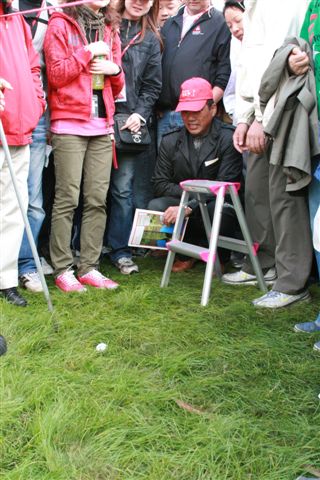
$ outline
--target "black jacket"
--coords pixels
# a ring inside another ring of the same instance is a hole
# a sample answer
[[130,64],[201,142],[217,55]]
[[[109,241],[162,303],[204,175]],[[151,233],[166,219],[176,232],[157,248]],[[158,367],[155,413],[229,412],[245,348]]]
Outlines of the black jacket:
[[[168,134],[163,137],[156,166],[153,177],[154,191],[156,197],[170,196],[180,198],[182,191],[179,182],[189,179],[204,179],[231,182],[241,182],[242,176],[243,159],[241,154],[234,149],[232,139],[234,131],[233,127],[223,123],[217,119],[213,119],[211,130],[201,148],[198,157],[190,154],[189,140],[190,136],[185,128]],[[196,205],[190,204],[191,208]]]
[[160,110],[170,109],[174,110],[178,102],[181,82],[193,77],[201,77],[206,79],[214,86],[218,86],[224,90],[228,82],[230,74],[230,62],[229,58],[230,42],[230,33],[223,16],[220,12],[212,8],[198,19],[180,42],[184,8],[181,8],[176,16],[169,19],[165,24],[161,32],[164,43],[164,49],[162,61],[163,86],[160,98],[158,103]]
[[[159,96],[161,89],[162,82],[160,44],[155,34],[151,31],[147,30],[144,38],[141,43],[137,43],[139,38],[127,50],[122,59],[122,66],[125,74],[126,94],[126,102],[120,102],[116,103],[116,113],[137,113],[147,120],[151,116],[153,107]],[[134,22],[123,18],[121,25],[120,35],[122,51],[134,36],[141,30],[139,22]]]

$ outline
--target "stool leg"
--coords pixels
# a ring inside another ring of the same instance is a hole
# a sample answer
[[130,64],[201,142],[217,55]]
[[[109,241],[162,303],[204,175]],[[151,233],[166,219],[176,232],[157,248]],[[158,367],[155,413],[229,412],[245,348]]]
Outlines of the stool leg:
[[259,262],[255,252],[253,242],[250,234],[242,207],[241,203],[238,196],[233,187],[230,187],[229,190],[240,226],[242,233],[248,249],[248,253],[256,276],[259,287],[262,291],[266,293],[268,289],[266,285],[263,273]]
[[[201,201],[200,194],[198,194],[199,200],[199,205],[204,225],[207,238],[208,242],[210,245],[211,227],[212,227],[206,203],[203,203],[203,201]],[[218,277],[221,278],[222,274],[220,262],[219,258],[216,254],[216,256],[214,264],[214,269]]]
[[204,225],[208,243],[210,242],[211,228],[211,222],[208,211],[206,203],[205,204],[198,193],[199,201],[199,206]]
[[212,279],[216,257],[218,238],[220,229],[223,206],[224,202],[225,188],[223,187],[219,189],[216,199],[215,207],[210,238],[208,259],[206,267],[201,300],[201,306],[207,306],[210,294]]
[[171,272],[175,257],[175,252],[169,251],[167,257],[165,266],[160,286],[162,288],[167,287],[169,283]]
[[[188,203],[189,194],[187,191],[183,191],[180,202],[179,209],[174,229],[171,242],[173,242],[180,239],[181,230],[185,216],[184,217],[185,211],[184,206]],[[175,257],[175,252],[169,250],[167,257],[165,266],[160,286],[162,288],[168,286],[169,281],[171,272]]]

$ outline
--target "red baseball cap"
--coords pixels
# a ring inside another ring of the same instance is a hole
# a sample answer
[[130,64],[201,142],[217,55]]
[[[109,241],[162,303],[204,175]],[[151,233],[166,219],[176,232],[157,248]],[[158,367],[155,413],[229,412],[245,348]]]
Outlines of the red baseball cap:
[[194,77],[185,81],[181,84],[179,102],[176,108],[175,112],[188,111],[199,111],[203,109],[206,103],[209,99],[213,100],[212,86],[208,81],[202,78],[198,77]]

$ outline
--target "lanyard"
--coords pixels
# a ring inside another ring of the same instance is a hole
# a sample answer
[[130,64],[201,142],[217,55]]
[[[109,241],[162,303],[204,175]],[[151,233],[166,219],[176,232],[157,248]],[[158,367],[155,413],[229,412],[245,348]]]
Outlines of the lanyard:
[[132,46],[137,39],[141,34],[141,31],[139,31],[129,42],[128,44],[123,50],[121,54],[121,60],[125,54],[130,47],[131,46]]

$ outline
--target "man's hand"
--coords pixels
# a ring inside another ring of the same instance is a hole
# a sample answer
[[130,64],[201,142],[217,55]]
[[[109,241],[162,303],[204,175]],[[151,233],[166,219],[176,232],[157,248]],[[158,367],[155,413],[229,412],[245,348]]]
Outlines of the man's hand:
[[224,90],[217,86],[214,86],[212,90],[213,95],[213,99],[216,105],[221,100],[224,94]]
[[[177,218],[179,207],[180,206],[174,206],[167,208],[167,209],[164,213],[163,219],[164,223],[164,224],[169,225],[175,223]],[[192,213],[192,209],[190,207],[186,207],[185,210],[185,217],[190,215]]]
[[295,75],[301,75],[305,74],[308,70],[310,65],[309,58],[306,52],[302,52],[298,47],[294,47],[289,57],[288,58],[288,65],[290,73],[294,74]]
[[0,79],[0,111],[4,111],[5,107],[5,103],[4,90],[7,89],[12,90],[13,88],[10,83],[5,80],[1,78]]
[[260,154],[264,152],[266,148],[266,137],[263,130],[263,127],[261,123],[255,120],[250,127],[247,134],[247,149],[251,152],[258,154]]
[[238,152],[242,153],[247,150],[246,143],[246,137],[249,127],[248,125],[244,123],[240,123],[236,128],[236,129],[233,136],[233,141],[234,147]]

